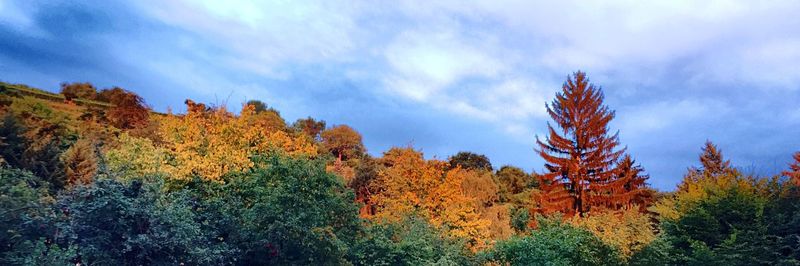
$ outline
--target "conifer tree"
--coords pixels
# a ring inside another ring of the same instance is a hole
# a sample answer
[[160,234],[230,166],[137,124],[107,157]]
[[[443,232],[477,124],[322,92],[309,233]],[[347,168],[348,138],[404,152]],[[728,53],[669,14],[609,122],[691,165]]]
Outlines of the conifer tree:
[[724,174],[731,174],[734,170],[730,165],[730,161],[723,158],[722,151],[717,146],[710,141],[706,141],[699,157],[701,164],[701,168],[691,167],[688,172],[684,177],[682,183],[678,185],[678,190],[685,191],[688,189],[689,184],[693,184],[707,178],[712,178],[712,179]]
[[547,173],[540,176],[542,193],[537,196],[540,205],[535,211],[547,213],[554,212],[561,212],[569,214],[589,212],[592,206],[609,204],[609,198],[613,199],[621,190],[625,182],[614,182],[620,177],[616,164],[625,149],[618,150],[618,134],[609,135],[608,123],[614,118],[615,113],[603,104],[604,96],[601,89],[590,83],[585,73],[578,71],[568,78],[552,103],[546,106],[548,113],[560,130],[557,130],[548,122],[548,136],[543,141],[537,137],[537,152],[544,160]]

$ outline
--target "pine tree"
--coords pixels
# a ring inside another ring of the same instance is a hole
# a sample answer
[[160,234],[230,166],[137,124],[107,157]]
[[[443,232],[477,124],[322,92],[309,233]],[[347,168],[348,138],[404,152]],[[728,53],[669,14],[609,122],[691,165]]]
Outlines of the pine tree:
[[721,175],[733,173],[734,169],[730,165],[730,161],[724,159],[722,152],[717,146],[710,141],[706,141],[699,157],[701,164],[701,168],[693,167],[690,168],[688,173],[684,177],[682,183],[678,185],[678,190],[685,191],[688,189],[689,184],[693,184],[707,178],[711,178],[713,179]]
[[710,141],[707,141],[704,148],[702,150],[703,152],[700,156],[700,160],[703,167],[702,171],[712,174],[720,174],[731,169],[729,160],[724,160],[721,150],[717,148],[717,146]]
[[618,178],[618,170],[615,165],[625,149],[615,150],[619,144],[618,134],[609,135],[608,123],[614,118],[615,113],[603,104],[604,97],[601,89],[591,84],[584,73],[579,71],[568,78],[552,103],[546,106],[548,113],[561,131],[557,130],[548,122],[549,133],[544,142],[537,137],[537,152],[545,161],[545,167],[548,172],[540,176],[542,192],[537,196],[540,206],[536,211],[540,212],[587,213],[594,205],[607,205],[608,198],[614,196],[623,183],[613,181]]

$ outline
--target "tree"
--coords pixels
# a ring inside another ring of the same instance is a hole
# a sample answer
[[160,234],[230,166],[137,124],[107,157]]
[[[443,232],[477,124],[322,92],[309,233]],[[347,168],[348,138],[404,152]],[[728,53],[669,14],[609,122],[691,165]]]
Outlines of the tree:
[[119,87],[114,87],[109,89],[102,89],[97,95],[97,100],[108,103],[112,103],[121,101],[126,95],[130,93],[124,89]]
[[573,217],[569,222],[576,226],[587,230],[591,232],[609,246],[615,247],[619,251],[622,258],[627,260],[635,253],[643,249],[653,241],[655,240],[657,236],[650,216],[642,213],[635,209],[629,209],[613,212],[602,212],[591,216],[581,217]]
[[792,180],[794,184],[800,186],[800,152],[798,152],[793,155],[794,161],[794,162],[790,164],[789,169],[789,170],[783,172],[782,174]]
[[323,161],[317,160],[295,159],[277,156],[258,156],[254,158],[255,167],[232,178],[226,188],[226,205],[235,208],[234,213],[239,213],[241,230],[236,236],[241,242],[239,246],[243,252],[243,258],[239,261],[244,265],[288,265],[311,264],[334,265],[344,264],[349,244],[354,242],[359,226],[358,211],[352,191],[346,189],[336,176],[325,171]]
[[616,115],[603,102],[604,97],[601,89],[591,84],[583,72],[577,72],[568,78],[552,103],[546,106],[549,115],[561,130],[560,134],[548,122],[549,136],[543,141],[537,137],[538,153],[545,161],[545,167],[548,172],[542,175],[541,188],[543,193],[538,197],[539,205],[537,211],[546,213],[559,211],[566,213],[586,213],[594,206],[606,201],[623,183],[614,182],[619,175],[615,164],[624,150],[615,150],[619,143],[618,134],[608,135],[608,124]]
[[52,238],[56,230],[51,222],[52,212],[51,206],[54,200],[48,192],[48,184],[39,178],[26,171],[0,167],[0,206],[0,264],[6,265],[17,264],[13,261],[31,253],[30,246],[41,238]]
[[74,83],[61,83],[61,94],[64,95],[67,100],[70,100],[76,98],[91,100],[95,100],[97,97],[97,91],[95,87],[91,84],[87,82],[85,83],[76,82]]
[[409,215],[419,215],[428,219],[432,225],[444,227],[450,236],[467,239],[470,246],[475,249],[484,247],[488,239],[488,231],[489,221],[481,218],[476,203],[483,201],[465,193],[463,187],[469,173],[459,168],[446,171],[446,163],[438,160],[425,160],[422,154],[412,148],[393,148],[386,152],[381,160],[383,166],[378,173],[378,179],[374,184],[376,188],[370,200],[375,206],[375,215],[370,217],[374,220],[398,221]]
[[163,148],[166,152],[166,168],[171,178],[187,181],[196,176],[211,180],[222,181],[222,177],[228,172],[245,170],[252,166],[251,155],[275,152],[295,156],[315,156],[318,148],[307,138],[294,137],[283,131],[273,131],[263,125],[251,105],[245,105],[238,117],[223,108],[210,109],[204,105],[188,100],[186,102],[188,112],[184,115],[175,115],[171,114],[159,118],[160,124],[159,133],[164,142]]
[[266,103],[263,102],[259,100],[250,100],[246,102],[246,105],[252,105],[256,113],[260,113],[269,110],[266,104]]
[[730,165],[730,161],[724,159],[722,152],[717,146],[710,141],[706,141],[699,157],[701,164],[701,168],[691,167],[688,172],[684,177],[682,183],[678,185],[678,190],[684,191],[687,190],[689,185],[695,183],[699,182],[703,179],[714,179],[718,176],[730,173],[735,170]]
[[351,248],[349,257],[349,261],[355,265],[472,265],[473,254],[465,247],[460,239],[449,237],[439,229],[429,224],[425,219],[418,217],[409,217],[397,222],[387,223],[370,223]]
[[540,229],[532,231],[530,235],[513,237],[509,240],[498,242],[493,249],[482,255],[489,262],[493,262],[499,265],[623,265],[616,249],[605,244],[590,232],[559,221],[560,217],[553,219],[545,219],[539,218]]
[[641,212],[646,212],[647,207],[651,204],[653,191],[647,187],[646,181],[650,176],[643,175],[644,169],[633,160],[627,153],[618,164],[618,177],[613,182],[609,193],[601,196],[605,196],[605,201],[603,202],[607,208],[612,209],[630,208],[634,205],[639,205]]
[[488,158],[484,155],[468,152],[462,151],[449,158],[450,168],[455,168],[459,166],[464,169],[475,170],[483,170],[492,171],[493,169],[491,164]]
[[97,171],[98,167],[97,151],[94,143],[90,140],[85,139],[81,139],[63,153],[62,158],[65,167],[65,171],[67,179],[67,184],[72,185],[83,184],[87,184],[92,182]]
[[292,128],[296,131],[301,132],[308,136],[312,139],[319,140],[321,131],[325,130],[326,123],[323,119],[318,121],[311,117],[308,117],[304,119],[299,119],[293,123]]
[[379,163],[377,160],[366,154],[359,162],[355,169],[355,174],[353,179],[347,185],[354,190],[356,197],[356,201],[363,204],[359,212],[362,216],[367,217],[375,214],[375,207],[371,199],[374,194],[380,191],[380,186],[376,184],[378,179]]
[[322,143],[323,148],[335,156],[340,161],[356,157],[364,153],[365,149],[363,144],[361,135],[357,131],[346,125],[338,125],[326,130],[321,133]]
[[537,181],[523,170],[517,167],[507,165],[500,168],[494,175],[498,188],[498,197],[501,202],[510,202],[514,196],[523,192],[533,187],[533,185]]
[[0,155],[5,163],[14,168],[23,168],[23,154],[28,144],[27,140],[25,139],[23,135],[26,130],[22,124],[18,121],[14,115],[7,113],[3,118],[2,123],[0,126]]
[[60,237],[55,240],[59,245],[76,247],[79,255],[78,262],[83,265],[107,264],[132,265],[199,264],[225,264],[233,262],[226,259],[230,251],[225,245],[217,245],[218,242],[201,230],[201,225],[197,220],[197,215],[192,209],[195,203],[183,193],[164,193],[163,181],[155,180],[146,183],[139,180],[124,183],[111,179],[100,179],[89,185],[78,185],[59,199],[60,213],[59,221]]
[[120,94],[115,94],[113,98],[110,99],[110,103],[114,105],[108,112],[107,115],[112,125],[117,128],[122,129],[132,129],[147,126],[149,119],[149,109],[145,104],[143,99],[138,95],[132,92],[124,91]]

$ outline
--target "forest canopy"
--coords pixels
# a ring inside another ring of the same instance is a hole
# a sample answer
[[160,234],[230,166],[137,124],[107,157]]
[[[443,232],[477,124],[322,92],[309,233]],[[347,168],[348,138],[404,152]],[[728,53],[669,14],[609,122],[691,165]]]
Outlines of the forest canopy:
[[587,74],[579,71],[569,75],[546,109],[550,119],[546,134],[534,136],[536,148],[529,154],[544,159],[543,171],[537,172],[510,165],[493,165],[488,156],[465,150],[443,159],[427,159],[421,148],[400,145],[384,151],[368,151],[359,129],[310,117],[287,122],[273,104],[257,100],[246,101],[236,112],[186,99],[186,113],[156,113],[135,91],[117,87],[100,89],[88,82],[62,83],[59,95],[19,84],[0,83],[0,265],[431,265],[800,265],[800,152],[787,156],[795,160],[777,176],[757,176],[746,172],[724,156],[723,149],[710,141],[698,149],[698,161],[689,167],[675,191],[658,191],[650,187],[647,169],[627,151],[619,136],[625,134],[609,127],[618,115],[604,100],[603,88],[591,82]]

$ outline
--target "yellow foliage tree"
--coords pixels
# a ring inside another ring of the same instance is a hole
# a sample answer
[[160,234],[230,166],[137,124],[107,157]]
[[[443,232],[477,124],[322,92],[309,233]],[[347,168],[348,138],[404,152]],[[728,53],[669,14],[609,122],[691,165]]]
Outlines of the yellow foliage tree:
[[169,114],[161,119],[160,137],[163,139],[168,156],[167,164],[171,165],[169,176],[179,179],[188,179],[195,175],[211,180],[220,181],[223,175],[231,171],[240,171],[253,166],[249,158],[253,154],[277,151],[286,153],[290,155],[316,155],[316,148],[313,143],[305,138],[295,137],[284,131],[277,130],[276,121],[268,112],[256,113],[253,105],[245,105],[238,117],[222,108],[208,108],[201,104],[197,104],[187,100],[188,110],[187,114],[181,116]]
[[378,220],[398,221],[409,215],[415,214],[427,218],[433,225],[443,228],[452,236],[468,239],[471,248],[478,249],[485,247],[489,237],[488,227],[490,222],[486,219],[482,219],[475,205],[475,198],[466,194],[462,187],[469,172],[458,168],[445,172],[447,166],[446,162],[435,160],[425,160],[422,154],[410,148],[393,148],[385,153],[381,161],[385,167],[378,172],[378,179],[373,186],[378,193],[373,194],[370,201],[376,205],[376,212],[371,218]]
[[584,228],[590,231],[607,244],[615,247],[619,249],[624,259],[628,259],[633,253],[642,249],[655,239],[657,235],[654,230],[655,226],[651,221],[650,215],[639,212],[637,208],[629,208],[618,211],[596,213],[585,217],[575,216],[568,221],[579,227]]
[[114,173],[120,173],[122,178],[134,176],[145,176],[158,174],[175,172],[174,166],[166,164],[168,154],[164,148],[156,147],[150,139],[133,137],[126,133],[122,133],[117,139],[117,143],[105,153],[106,161],[109,172]]
[[752,193],[759,193],[766,192],[770,181],[766,179],[760,179],[750,176],[744,176],[737,170],[730,166],[730,162],[724,159],[719,149],[712,142],[706,142],[699,157],[702,166],[701,168],[691,167],[678,187],[678,190],[671,195],[663,198],[654,204],[649,210],[657,214],[661,221],[669,220],[674,221],[678,219],[696,204],[714,194],[723,193],[732,187],[738,187],[740,191]]

